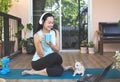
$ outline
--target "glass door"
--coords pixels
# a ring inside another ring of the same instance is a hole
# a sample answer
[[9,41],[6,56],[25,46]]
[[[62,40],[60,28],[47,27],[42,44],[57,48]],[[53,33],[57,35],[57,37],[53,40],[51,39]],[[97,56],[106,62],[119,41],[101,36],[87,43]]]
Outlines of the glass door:
[[62,0],[62,13],[61,11],[62,15],[62,50],[76,50],[80,48],[80,45],[81,41],[86,39],[87,41],[88,37],[88,21],[87,23],[88,15],[88,9],[87,5],[86,0]]

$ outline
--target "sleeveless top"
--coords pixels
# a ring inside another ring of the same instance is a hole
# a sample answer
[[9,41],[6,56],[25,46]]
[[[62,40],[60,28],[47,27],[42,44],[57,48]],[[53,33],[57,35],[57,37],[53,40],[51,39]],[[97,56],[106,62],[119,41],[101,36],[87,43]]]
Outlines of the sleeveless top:
[[[47,55],[54,52],[54,50],[46,44],[45,39],[45,37],[41,43],[44,54],[45,57]],[[51,40],[51,42],[54,44],[52,45],[56,45],[56,34],[54,30],[50,30]],[[40,59],[40,57],[37,53],[36,51],[33,57],[32,61],[38,61],[36,60]],[[41,30],[37,32],[38,35],[42,35],[42,30]]]

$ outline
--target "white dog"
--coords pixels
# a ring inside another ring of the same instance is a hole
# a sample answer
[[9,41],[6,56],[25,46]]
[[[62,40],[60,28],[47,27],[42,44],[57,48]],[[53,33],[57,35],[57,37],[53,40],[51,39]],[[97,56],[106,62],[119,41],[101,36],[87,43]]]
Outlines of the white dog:
[[85,69],[82,63],[77,61],[75,63],[75,69],[73,75],[74,76],[77,74],[81,74],[81,76],[84,76]]

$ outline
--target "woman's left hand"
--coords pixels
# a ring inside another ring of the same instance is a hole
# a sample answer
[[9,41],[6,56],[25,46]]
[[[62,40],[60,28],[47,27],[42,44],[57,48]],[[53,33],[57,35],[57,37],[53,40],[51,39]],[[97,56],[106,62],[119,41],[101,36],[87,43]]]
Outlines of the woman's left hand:
[[47,42],[45,43],[51,47],[52,46],[52,42]]

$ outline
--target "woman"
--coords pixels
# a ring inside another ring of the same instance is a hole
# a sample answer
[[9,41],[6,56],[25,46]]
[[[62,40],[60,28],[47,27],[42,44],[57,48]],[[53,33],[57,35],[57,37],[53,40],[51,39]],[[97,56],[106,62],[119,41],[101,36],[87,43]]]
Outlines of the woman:
[[[60,49],[59,31],[55,29],[53,29],[54,23],[54,16],[50,13],[43,13],[39,21],[39,27],[38,31],[34,34],[34,42],[36,50],[35,54],[34,55],[31,63],[32,69],[33,70],[26,70],[22,72],[22,75],[29,74],[36,74],[40,75],[53,76],[58,76],[62,75],[62,74],[65,70],[72,69],[72,66],[70,66],[64,67],[62,64],[63,61],[61,56],[58,53]],[[46,34],[50,34],[51,35],[51,39],[50,42],[46,42],[45,39]]]

